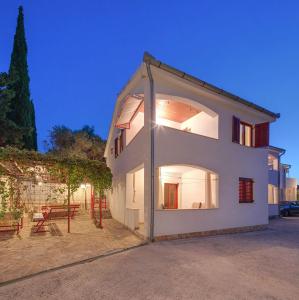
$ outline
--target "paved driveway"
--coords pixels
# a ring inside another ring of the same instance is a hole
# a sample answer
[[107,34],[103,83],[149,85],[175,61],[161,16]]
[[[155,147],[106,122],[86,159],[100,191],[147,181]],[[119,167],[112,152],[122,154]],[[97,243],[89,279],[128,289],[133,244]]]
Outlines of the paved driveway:
[[0,288],[0,299],[7,299],[222,299],[299,299],[299,218],[294,218],[279,220],[274,220],[266,231],[176,241],[160,242],[138,248],[88,263],[41,275],[9,285]]

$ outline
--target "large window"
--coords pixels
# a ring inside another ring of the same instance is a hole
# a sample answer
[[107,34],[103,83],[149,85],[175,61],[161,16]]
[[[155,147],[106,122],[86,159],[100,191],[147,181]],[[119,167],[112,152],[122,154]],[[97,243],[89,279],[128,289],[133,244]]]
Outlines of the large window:
[[239,178],[239,203],[251,203],[254,201],[253,198],[253,184],[254,182],[252,178]]
[[163,166],[159,168],[159,191],[158,208],[163,209],[209,209],[218,207],[218,175],[215,173],[208,170],[190,166],[180,165],[172,165],[170,166]]

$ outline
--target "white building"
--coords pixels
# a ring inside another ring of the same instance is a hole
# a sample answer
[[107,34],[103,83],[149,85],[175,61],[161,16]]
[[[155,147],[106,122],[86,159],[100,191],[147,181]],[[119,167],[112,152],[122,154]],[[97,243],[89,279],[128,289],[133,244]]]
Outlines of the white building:
[[277,119],[278,115],[189,75],[159,61],[145,53],[142,64],[118,96],[105,152],[107,163],[113,174],[113,187],[108,196],[113,217],[133,230],[139,230],[146,238],[155,239],[211,233],[258,229],[268,223],[268,166],[269,124]]
[[297,198],[297,179],[289,177],[289,170],[291,167],[290,165],[281,163],[281,156],[285,154],[285,150],[277,147],[269,146],[268,149],[269,150],[268,157],[268,176],[269,180],[268,185],[268,197],[269,217],[279,216],[279,202],[284,201],[295,201]]

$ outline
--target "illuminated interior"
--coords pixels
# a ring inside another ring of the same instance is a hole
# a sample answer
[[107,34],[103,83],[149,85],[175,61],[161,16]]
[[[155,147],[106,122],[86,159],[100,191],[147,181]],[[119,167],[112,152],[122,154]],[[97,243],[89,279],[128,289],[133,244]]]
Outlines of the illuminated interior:
[[[197,102],[187,99],[168,95],[156,94],[156,124],[159,126],[164,126],[191,133],[218,139],[218,114]],[[140,94],[136,95],[130,95],[123,101],[115,126],[118,128],[125,130],[125,145],[129,144],[144,126],[144,95]]]
[[278,170],[278,159],[272,155],[270,153],[268,156],[268,164],[269,170]]
[[278,204],[278,188],[275,186],[271,184],[268,184],[268,204]]
[[179,165],[173,165],[169,166],[163,166],[159,168],[159,192],[158,209],[210,209],[218,207],[218,176],[216,173],[200,168],[191,166]]
[[187,132],[201,135],[206,136],[213,138],[218,138],[218,115],[214,112],[202,105],[188,99],[180,98],[172,96],[164,95],[157,95],[156,104],[156,124],[161,126],[165,126],[179,130]]

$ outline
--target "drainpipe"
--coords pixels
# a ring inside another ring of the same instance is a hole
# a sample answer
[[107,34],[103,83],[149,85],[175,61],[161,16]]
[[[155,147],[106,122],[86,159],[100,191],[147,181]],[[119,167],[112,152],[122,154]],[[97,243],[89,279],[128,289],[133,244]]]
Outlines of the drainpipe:
[[150,215],[150,230],[149,239],[152,243],[154,240],[154,207],[155,203],[154,196],[155,195],[154,190],[154,182],[155,184],[154,175],[155,171],[154,166],[154,139],[155,117],[155,107],[154,103],[155,99],[154,92],[154,82],[151,70],[149,61],[145,61],[148,76],[150,85],[150,127],[151,125],[150,132],[150,137],[151,157],[151,161],[150,174],[151,178],[150,189],[151,206]]

